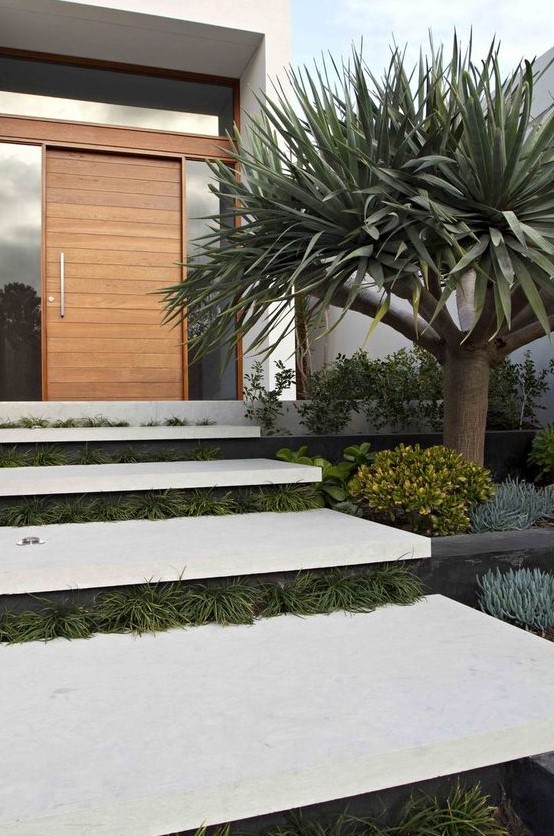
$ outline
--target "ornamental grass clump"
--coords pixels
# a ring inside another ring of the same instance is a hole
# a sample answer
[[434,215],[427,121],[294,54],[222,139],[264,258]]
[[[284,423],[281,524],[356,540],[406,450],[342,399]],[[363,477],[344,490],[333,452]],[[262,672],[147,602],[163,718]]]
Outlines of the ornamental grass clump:
[[477,581],[480,590],[479,605],[483,611],[497,618],[517,625],[526,629],[543,632],[554,627],[554,574],[545,573],[537,568],[513,570],[501,573],[499,569],[489,571]]
[[362,465],[349,484],[349,491],[358,501],[368,518],[428,536],[442,536],[466,532],[470,525],[469,511],[475,504],[484,502],[491,497],[494,491],[489,471],[473,462],[467,461],[454,450],[440,446],[423,449],[418,445],[408,446],[401,444],[396,449],[377,452],[372,465]]

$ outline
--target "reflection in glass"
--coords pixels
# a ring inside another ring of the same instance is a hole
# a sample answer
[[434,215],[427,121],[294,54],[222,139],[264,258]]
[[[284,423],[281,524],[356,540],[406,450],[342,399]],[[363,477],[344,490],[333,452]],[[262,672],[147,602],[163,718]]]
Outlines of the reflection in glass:
[[0,143],[0,400],[41,400],[41,360],[40,345],[41,323],[41,274],[40,255],[41,231],[41,148],[37,147]]
[[[213,350],[196,361],[189,351],[189,400],[234,400],[237,394],[236,363],[228,359],[228,345]],[[218,197],[209,190],[209,183],[214,180],[207,163],[198,161],[187,161],[187,197],[186,201],[188,253],[189,257],[193,254],[195,246],[194,240],[210,232],[210,221],[203,218],[208,215],[212,215],[224,210]],[[194,322],[188,324],[189,333],[204,326],[201,318],[197,317]]]
[[230,85],[191,82],[180,79],[135,74],[121,71],[12,58],[0,55],[0,113],[130,127],[134,127],[213,136],[224,135],[233,128],[233,89]]

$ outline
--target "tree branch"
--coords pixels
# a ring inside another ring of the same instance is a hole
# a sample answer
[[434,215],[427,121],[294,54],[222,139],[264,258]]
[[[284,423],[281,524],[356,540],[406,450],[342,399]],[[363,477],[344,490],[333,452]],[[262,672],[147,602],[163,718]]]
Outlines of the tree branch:
[[[526,304],[512,320],[512,330],[517,330],[530,324],[536,320],[536,316],[530,304]],[[541,293],[547,314],[549,315],[554,313],[554,299],[550,296],[548,297],[548,301],[543,297],[545,296]]]
[[[462,333],[456,325],[446,307],[443,307],[436,316],[434,320],[433,328],[441,340],[445,340],[449,344],[456,346],[460,344]],[[420,283],[420,302],[419,307],[428,323],[434,317],[438,300],[429,291],[424,285]],[[397,281],[394,286],[394,295],[411,302],[413,293],[413,289],[407,282],[405,292]]]
[[[542,336],[545,336],[545,332],[541,324],[536,319],[528,325],[520,328],[516,331],[509,332],[504,338],[504,346],[501,353],[505,357],[520,347],[527,345]],[[549,316],[550,334],[554,329],[554,313]]]
[[[435,329],[429,326],[426,320],[421,317],[415,318],[412,312],[401,310],[394,306],[394,300],[391,300],[391,305],[381,321],[391,327],[409,340],[425,348],[436,356],[442,349],[442,341]],[[382,304],[382,293],[372,288],[365,287],[360,290],[348,309],[374,318]],[[345,284],[333,297],[332,304],[340,308],[343,307],[348,295],[349,288]]]

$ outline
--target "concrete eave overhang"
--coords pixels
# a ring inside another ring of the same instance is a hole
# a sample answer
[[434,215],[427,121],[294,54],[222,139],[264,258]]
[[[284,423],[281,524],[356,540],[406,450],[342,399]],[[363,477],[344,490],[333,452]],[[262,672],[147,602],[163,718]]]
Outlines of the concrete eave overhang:
[[264,38],[262,33],[240,29],[175,19],[156,14],[148,14],[60,0],[0,0],[0,47],[135,64],[231,78],[240,78]]

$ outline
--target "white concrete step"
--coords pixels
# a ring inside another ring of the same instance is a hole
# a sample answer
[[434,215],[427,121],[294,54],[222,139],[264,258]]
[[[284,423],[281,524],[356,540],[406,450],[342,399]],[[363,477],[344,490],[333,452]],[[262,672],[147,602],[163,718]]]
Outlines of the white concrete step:
[[100,427],[60,428],[22,428],[0,429],[0,444],[23,444],[108,442],[130,443],[136,441],[157,441],[206,440],[244,438],[260,438],[260,428],[251,426],[203,425],[201,426],[156,426]]
[[72,494],[155,490],[162,489],[180,489],[319,482],[321,478],[321,468],[265,459],[239,459],[233,460],[131,463],[127,464],[75,465],[43,467],[0,468],[0,496],[7,497],[38,495]]
[[[108,522],[23,528],[0,528],[0,595],[136,584],[151,580],[187,580],[382,562],[394,560],[427,557],[431,556],[431,540],[426,537],[359,519],[326,509],[294,513],[257,513],[216,517],[181,518],[155,522],[147,521]],[[17,546],[24,537],[37,537],[45,542],[35,545]]]
[[500,763],[554,749],[554,644],[437,595],[409,607],[386,607],[369,614],[274,618],[239,627],[206,626],[152,636],[100,635],[86,641],[21,644],[2,648],[0,830],[3,836],[156,836],[351,796]]

